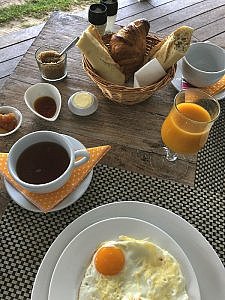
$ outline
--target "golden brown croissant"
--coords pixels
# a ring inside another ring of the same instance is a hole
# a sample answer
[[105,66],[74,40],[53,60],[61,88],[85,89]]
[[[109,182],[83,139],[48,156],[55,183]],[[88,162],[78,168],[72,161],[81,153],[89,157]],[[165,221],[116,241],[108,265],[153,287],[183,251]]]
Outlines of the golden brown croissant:
[[142,66],[146,49],[146,37],[148,33],[150,26],[149,21],[145,19],[138,19],[119,30],[117,33],[113,34],[110,43],[110,49],[111,55],[115,62],[117,62],[121,67],[122,72],[126,75],[126,79],[127,78],[135,73],[134,72]]

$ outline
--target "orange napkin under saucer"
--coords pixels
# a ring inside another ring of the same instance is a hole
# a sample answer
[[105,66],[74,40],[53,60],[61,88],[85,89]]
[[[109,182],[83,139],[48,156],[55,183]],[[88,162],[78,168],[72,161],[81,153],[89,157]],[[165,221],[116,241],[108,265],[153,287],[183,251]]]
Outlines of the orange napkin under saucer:
[[[209,86],[200,88],[208,94],[212,96],[217,94],[225,90],[225,74],[222,78],[215,83]],[[181,87],[182,89],[186,89],[193,86],[187,82],[183,79],[182,80]]]
[[213,84],[207,87],[203,88],[201,88],[202,90],[211,95],[212,95],[212,96],[217,94],[225,89],[225,74],[220,80]]
[[23,194],[26,199],[36,206],[42,211],[46,213],[53,209],[57,205],[71,193],[83,180],[91,170],[100,160],[111,148],[111,146],[107,145],[105,146],[101,146],[87,149],[90,155],[90,159],[84,164],[78,167],[73,170],[70,178],[65,185],[56,191],[50,193],[40,194],[35,193],[28,191],[19,185],[12,177],[9,173],[7,166],[7,159],[8,153],[0,153],[0,174],[6,178],[8,182],[14,186],[19,192]]

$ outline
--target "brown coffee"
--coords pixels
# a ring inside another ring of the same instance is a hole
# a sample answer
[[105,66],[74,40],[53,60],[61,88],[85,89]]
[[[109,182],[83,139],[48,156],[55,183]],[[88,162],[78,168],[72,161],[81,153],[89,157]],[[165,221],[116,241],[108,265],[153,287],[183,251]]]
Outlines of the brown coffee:
[[69,155],[65,149],[60,145],[56,143],[50,142],[41,142],[32,145],[25,149],[19,157],[17,161],[16,167],[16,171],[19,178],[23,181],[32,184],[42,184],[50,182],[54,180],[63,174],[69,165],[70,161]]

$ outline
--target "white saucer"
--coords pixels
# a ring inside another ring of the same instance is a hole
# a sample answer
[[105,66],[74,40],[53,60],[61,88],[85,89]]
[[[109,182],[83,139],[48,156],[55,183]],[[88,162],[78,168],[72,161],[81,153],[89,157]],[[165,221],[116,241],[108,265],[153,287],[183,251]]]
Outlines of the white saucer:
[[[63,209],[72,204],[80,198],[85,192],[89,186],[93,175],[93,170],[90,171],[90,172],[77,188],[60,203],[49,212],[57,211]],[[42,212],[42,211],[25,198],[20,192],[16,189],[4,178],[4,183],[7,191],[10,197],[20,206],[30,211],[37,212]],[[70,137],[71,136],[66,136],[70,141],[74,148],[74,150],[82,149],[85,148],[84,145],[74,138]]]
[[[171,82],[173,86],[174,86],[176,90],[180,91],[182,90],[181,86],[182,78],[182,60],[179,60],[177,63],[177,68],[174,78]],[[225,98],[225,90],[224,90],[219,93],[213,96],[218,100],[221,100]]]

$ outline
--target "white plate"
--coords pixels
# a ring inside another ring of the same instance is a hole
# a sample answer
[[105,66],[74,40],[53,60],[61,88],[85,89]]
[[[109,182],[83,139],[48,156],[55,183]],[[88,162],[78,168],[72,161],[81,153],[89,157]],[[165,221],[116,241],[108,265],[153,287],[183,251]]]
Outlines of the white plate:
[[[72,204],[80,198],[85,192],[90,184],[93,174],[93,170],[91,170],[91,171],[76,189],[69,195],[60,203],[49,212],[57,211],[63,209]],[[4,183],[7,191],[9,195],[17,204],[26,209],[30,211],[37,212],[42,212],[42,211],[25,198],[20,192],[16,189],[4,178]],[[69,136],[65,136],[68,138],[72,145],[75,151],[76,150],[85,148],[83,144],[74,138],[73,138]]]
[[[174,77],[172,81],[171,80],[172,85],[176,88],[176,90],[180,91],[182,90],[181,86],[182,78],[182,60],[179,60],[177,64],[177,69]],[[223,91],[213,96],[218,100],[220,100],[225,98],[225,90],[223,90]]]
[[50,284],[48,300],[60,300],[62,299],[73,300],[78,298],[78,291],[85,272],[95,251],[102,242],[110,240],[117,240],[120,235],[124,235],[136,238],[137,239],[147,239],[172,254],[176,258],[179,263],[186,282],[187,291],[191,300],[199,300],[200,296],[199,289],[196,277],[192,267],[186,255],[177,243],[166,233],[157,227],[147,222],[132,218],[123,217],[121,218],[112,218],[98,222],[88,227],[79,233],[68,245],[63,252],[58,261],[54,270]]
[[157,226],[169,234],[180,246],[185,252],[193,267],[198,280],[202,300],[213,300],[211,299],[221,300],[225,300],[225,269],[216,253],[204,237],[189,223],[177,215],[168,210],[151,204],[139,202],[126,201],[122,202],[116,202],[98,207],[84,214],[75,220],[63,230],[53,243],[47,252],[40,266],[34,282],[31,299],[34,300],[48,300],[49,285],[53,271],[58,260],[64,249],[72,239],[84,229],[94,223],[108,218],[119,217],[131,217],[141,219]]

